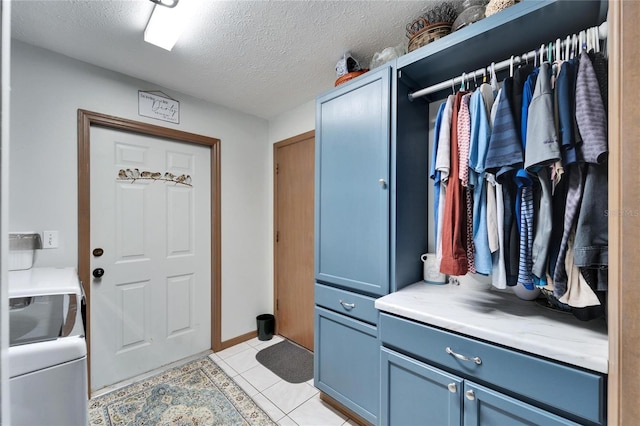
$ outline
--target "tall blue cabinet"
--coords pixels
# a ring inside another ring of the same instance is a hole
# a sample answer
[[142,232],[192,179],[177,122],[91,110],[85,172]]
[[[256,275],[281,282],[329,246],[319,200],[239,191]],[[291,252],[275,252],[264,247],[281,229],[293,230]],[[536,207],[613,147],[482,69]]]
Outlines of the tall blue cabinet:
[[[427,205],[428,159],[427,129],[409,139],[398,133],[395,70],[394,64],[390,63],[317,98],[316,112],[315,301],[315,385],[324,393],[367,421],[377,424],[379,411],[379,360],[378,313],[373,305],[376,298],[419,280],[422,272],[419,256],[427,249],[427,225],[425,215]],[[411,109],[424,125],[428,104],[417,101]]]
[[[606,1],[578,0],[523,0],[518,4],[405,55],[321,95],[316,100],[315,273],[315,385],[324,394],[372,424],[414,424],[423,414],[442,415],[434,422],[445,424],[470,424],[489,423],[498,416],[491,407],[495,403],[521,414],[523,419],[534,418],[554,423],[557,419],[483,386],[451,372],[443,371],[381,347],[380,326],[381,316],[374,306],[375,299],[422,280],[421,254],[427,252],[429,164],[429,103],[443,98],[452,91],[447,89],[423,98],[409,100],[409,93],[523,52],[550,40],[596,24],[606,10]],[[472,401],[461,397],[469,391],[477,397]]]

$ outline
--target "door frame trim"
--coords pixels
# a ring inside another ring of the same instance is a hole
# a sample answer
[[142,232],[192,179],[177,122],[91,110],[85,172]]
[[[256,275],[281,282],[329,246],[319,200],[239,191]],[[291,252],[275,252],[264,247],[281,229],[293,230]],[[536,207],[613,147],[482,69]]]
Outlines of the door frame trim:
[[[85,110],[79,108],[77,113],[78,137],[78,272],[86,297],[86,334],[88,371],[91,372],[91,349],[90,342],[91,332],[90,311],[91,307],[90,264],[90,161],[90,134],[91,126],[98,126],[112,129],[168,139],[179,142],[201,145],[210,147],[211,187],[211,327],[211,348],[214,352],[222,349],[221,334],[221,197],[220,170],[220,139],[200,135],[173,129]],[[89,373],[89,398],[91,390],[90,384],[91,378]]]

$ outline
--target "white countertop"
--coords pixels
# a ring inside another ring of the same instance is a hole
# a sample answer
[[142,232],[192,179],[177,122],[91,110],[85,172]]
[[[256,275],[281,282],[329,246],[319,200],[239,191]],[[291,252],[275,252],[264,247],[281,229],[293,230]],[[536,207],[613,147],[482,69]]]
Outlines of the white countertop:
[[602,373],[608,373],[608,340],[606,324],[603,318],[587,322],[577,320],[572,314],[557,312],[531,301],[525,301],[518,298],[509,290],[499,290],[481,285],[479,290],[471,285],[431,285],[420,282],[376,300],[375,307],[379,310],[469,336]]

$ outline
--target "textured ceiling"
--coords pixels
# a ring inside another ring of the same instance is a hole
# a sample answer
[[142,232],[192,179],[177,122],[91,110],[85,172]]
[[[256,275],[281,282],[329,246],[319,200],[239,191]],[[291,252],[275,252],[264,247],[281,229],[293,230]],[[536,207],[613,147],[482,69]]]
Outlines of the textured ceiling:
[[406,43],[405,26],[430,5],[430,1],[242,1],[182,0],[193,4],[192,18],[173,50],[169,52],[143,42],[143,32],[154,5],[148,0],[13,0],[12,5],[12,34],[14,38],[90,63],[135,77],[230,108],[269,119],[309,101],[332,87],[336,78],[335,65],[347,49],[367,68],[374,53],[390,46]]

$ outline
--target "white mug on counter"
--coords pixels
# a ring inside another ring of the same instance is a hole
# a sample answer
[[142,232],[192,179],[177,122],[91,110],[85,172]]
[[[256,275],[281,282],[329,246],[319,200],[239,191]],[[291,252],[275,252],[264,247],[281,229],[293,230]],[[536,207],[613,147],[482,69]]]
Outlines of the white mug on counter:
[[446,275],[441,273],[440,273],[435,253],[428,253],[420,255],[423,262],[423,278],[426,283],[433,284],[446,284],[447,282]]

